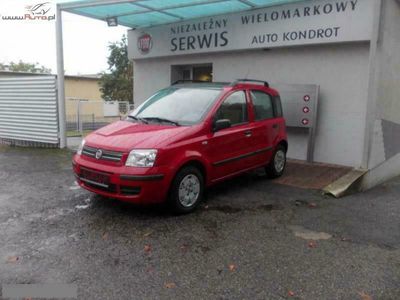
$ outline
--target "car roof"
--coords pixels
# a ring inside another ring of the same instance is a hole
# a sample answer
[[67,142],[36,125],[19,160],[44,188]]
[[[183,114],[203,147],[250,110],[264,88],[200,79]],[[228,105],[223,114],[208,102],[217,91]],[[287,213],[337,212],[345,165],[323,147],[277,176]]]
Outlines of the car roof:
[[232,89],[236,87],[241,88],[252,88],[268,90],[274,93],[278,94],[276,90],[275,90],[270,87],[268,82],[259,80],[249,79],[238,79],[232,82],[209,82],[189,80],[179,80],[173,83],[171,87],[182,88],[197,88],[212,89],[221,90],[225,88],[230,88]]
[[184,88],[197,88],[216,89],[223,89],[224,87],[228,87],[230,83],[228,82],[184,82],[180,83],[177,83],[172,85],[171,87]]

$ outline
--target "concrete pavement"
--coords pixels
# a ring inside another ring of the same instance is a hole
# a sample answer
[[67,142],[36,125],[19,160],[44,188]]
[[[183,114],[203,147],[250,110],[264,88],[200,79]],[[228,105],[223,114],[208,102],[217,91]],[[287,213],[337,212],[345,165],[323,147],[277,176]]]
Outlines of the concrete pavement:
[[337,199],[322,196],[319,192],[280,185],[259,175],[249,174],[221,184],[208,191],[206,201],[193,215],[173,216],[162,207],[139,207],[97,197],[77,187],[71,172],[71,151],[40,149],[36,150],[0,147],[0,283],[72,283],[78,286],[79,299],[332,299],[369,299],[361,296],[370,296],[374,299],[400,299],[400,178],[368,192]]

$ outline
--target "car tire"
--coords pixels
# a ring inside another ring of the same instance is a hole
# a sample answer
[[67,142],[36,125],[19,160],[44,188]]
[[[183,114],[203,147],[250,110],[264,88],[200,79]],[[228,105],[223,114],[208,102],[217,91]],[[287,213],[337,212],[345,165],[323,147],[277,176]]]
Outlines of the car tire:
[[277,178],[283,175],[286,165],[286,148],[282,145],[278,145],[275,149],[274,153],[271,160],[265,169],[266,173],[269,178]]
[[204,192],[204,176],[197,167],[191,166],[186,166],[181,169],[176,175],[172,182],[170,189],[168,203],[173,212],[177,214],[185,214],[194,211],[202,200]]

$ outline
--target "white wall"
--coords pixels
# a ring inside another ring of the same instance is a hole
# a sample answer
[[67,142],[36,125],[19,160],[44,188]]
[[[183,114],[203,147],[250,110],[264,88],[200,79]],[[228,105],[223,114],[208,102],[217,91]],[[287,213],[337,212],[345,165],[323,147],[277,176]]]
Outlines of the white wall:
[[[139,60],[135,61],[134,96],[136,106],[142,102],[157,90],[170,85],[171,65],[206,63],[213,63],[214,81],[230,81],[236,78],[244,77],[268,80],[273,83],[317,84],[321,86],[320,94],[319,123],[316,135],[315,161],[356,167],[360,167],[363,153],[368,79],[369,43],[354,43],[348,44],[284,48],[274,49],[269,51],[257,50],[238,52],[196,55]],[[305,160],[306,135],[294,133],[289,136],[290,151],[289,156]]]
[[[376,63],[375,82],[376,90],[374,93],[374,105],[371,109],[372,118],[371,123],[375,125],[371,134],[371,149],[368,167],[370,170],[363,180],[363,188],[370,188],[391,178],[400,175],[400,20],[400,1],[390,0],[382,0],[382,7],[380,27],[376,53]],[[386,123],[392,124],[388,127],[382,126]]]

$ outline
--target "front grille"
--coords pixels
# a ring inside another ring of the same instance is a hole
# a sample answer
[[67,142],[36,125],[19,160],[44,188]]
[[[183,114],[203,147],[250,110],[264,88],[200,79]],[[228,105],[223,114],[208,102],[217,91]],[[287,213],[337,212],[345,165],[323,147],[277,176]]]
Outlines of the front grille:
[[124,153],[113,151],[100,149],[87,146],[84,146],[83,151],[82,149],[82,154],[89,157],[96,158],[96,152],[99,150],[103,151],[102,152],[102,154],[99,160],[106,160],[116,162],[120,162],[122,158],[123,154]]
[[106,192],[112,193],[116,193],[117,190],[116,185],[111,184],[107,187],[103,187],[98,185],[99,184],[88,183],[90,182],[84,182],[84,186],[85,185],[94,189],[95,189]]

